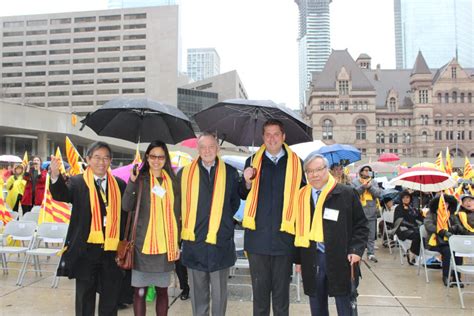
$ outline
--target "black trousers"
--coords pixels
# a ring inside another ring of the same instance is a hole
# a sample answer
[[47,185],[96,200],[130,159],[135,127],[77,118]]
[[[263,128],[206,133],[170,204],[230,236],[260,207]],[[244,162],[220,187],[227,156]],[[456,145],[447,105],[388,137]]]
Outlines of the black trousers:
[[113,316],[117,315],[118,306],[124,272],[118,268],[114,260],[114,253],[104,253],[98,256],[94,256],[93,260],[86,258],[81,261],[81,273],[76,278],[76,291],[75,310],[76,316],[91,316],[95,315],[96,292],[100,294],[99,299],[98,315],[103,316]]
[[293,256],[287,255],[276,256],[255,254],[248,253],[248,256],[252,283],[253,297],[253,316],[265,316],[270,315],[270,298],[272,303],[273,315],[278,316],[289,316],[289,290],[291,278],[293,261]]
[[182,266],[181,260],[177,260],[179,261],[175,261],[175,270],[179,280],[181,290],[185,290],[185,289],[189,290],[188,278],[188,274],[187,269],[183,264]]

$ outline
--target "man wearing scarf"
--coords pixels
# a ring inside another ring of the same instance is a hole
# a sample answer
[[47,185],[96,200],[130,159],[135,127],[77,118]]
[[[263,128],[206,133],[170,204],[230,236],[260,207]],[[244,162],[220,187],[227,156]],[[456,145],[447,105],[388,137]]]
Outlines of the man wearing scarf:
[[241,203],[238,194],[238,173],[234,168],[227,164],[218,156],[219,148],[218,140],[213,134],[205,132],[198,139],[198,148],[199,157],[179,172],[178,177],[181,188],[182,251],[181,260],[182,264],[188,268],[188,274],[193,315],[203,316],[208,315],[211,308],[211,315],[225,315],[227,303],[227,285],[229,273],[229,268],[235,264],[236,260],[235,246],[233,238],[234,234],[234,225],[233,216]]
[[379,187],[376,181],[373,180],[372,169],[369,165],[363,165],[359,171],[359,177],[353,180],[353,186],[359,194],[360,200],[361,203],[368,222],[370,232],[369,232],[367,244],[367,258],[374,263],[378,262],[378,261],[375,255],[375,242],[377,235],[377,210],[379,206],[378,198],[380,197],[382,191]]
[[311,153],[304,162],[304,169],[309,183],[300,190],[297,201],[295,245],[297,246],[305,294],[309,296],[311,315],[329,315],[328,308],[328,296],[334,296],[338,315],[351,315],[350,295],[351,291],[351,265],[359,262],[365,249],[369,230],[367,226],[367,220],[356,192],[351,187],[338,183],[329,172],[328,160],[319,154]]
[[95,315],[96,292],[100,293],[98,315],[117,315],[117,309],[123,275],[123,271],[119,269],[115,261],[117,246],[123,232],[122,225],[126,217],[122,215],[121,198],[126,186],[123,180],[114,177],[109,170],[112,154],[109,145],[103,142],[95,142],[88,148],[86,160],[89,166],[83,174],[73,176],[66,181],[59,173],[60,160],[51,155],[51,180],[50,189],[53,199],[70,203],[72,204],[71,217],[65,245],[58,270],[58,276],[67,276],[71,279],[76,279],[75,315]]
[[246,200],[243,220],[242,224],[245,229],[244,248],[248,255],[254,297],[253,302],[253,315],[270,315],[270,301],[272,301],[273,315],[289,315],[289,287],[296,250],[294,246],[294,224],[295,216],[294,201],[300,187],[304,185],[302,164],[300,159],[285,143],[285,133],[283,123],[274,119],[269,119],[263,126],[263,144],[257,152],[246,161],[246,166],[240,188],[241,198]]
[[463,194],[461,197],[461,206],[457,214],[460,225],[460,234],[465,235],[474,235],[474,196],[470,194]]

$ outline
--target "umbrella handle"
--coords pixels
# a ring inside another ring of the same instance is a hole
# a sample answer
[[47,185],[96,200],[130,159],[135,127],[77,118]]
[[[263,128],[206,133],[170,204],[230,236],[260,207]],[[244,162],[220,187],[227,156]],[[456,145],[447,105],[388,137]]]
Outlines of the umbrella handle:
[[354,263],[352,264],[351,265],[351,281],[355,281],[355,266],[359,264],[358,263]]

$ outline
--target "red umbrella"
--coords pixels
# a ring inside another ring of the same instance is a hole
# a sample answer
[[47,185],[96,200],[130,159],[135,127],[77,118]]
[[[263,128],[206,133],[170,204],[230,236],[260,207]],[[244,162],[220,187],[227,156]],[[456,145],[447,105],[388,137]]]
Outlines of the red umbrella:
[[400,160],[399,156],[393,153],[382,153],[379,157],[378,161],[383,162],[389,162],[398,161]]
[[422,167],[415,167],[409,169],[390,181],[390,184],[395,185],[399,185],[403,187],[424,192],[436,192],[441,191],[453,187],[456,183],[451,176],[446,173],[439,170],[430,168]]
[[197,148],[197,138],[191,138],[184,140],[181,144],[182,146],[190,148]]

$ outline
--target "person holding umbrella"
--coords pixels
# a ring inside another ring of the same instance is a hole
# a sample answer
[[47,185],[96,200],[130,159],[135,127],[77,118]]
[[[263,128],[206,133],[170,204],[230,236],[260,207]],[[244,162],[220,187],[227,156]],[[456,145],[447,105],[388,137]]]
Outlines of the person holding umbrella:
[[227,304],[227,286],[230,267],[236,263],[236,256],[234,240],[234,223],[233,216],[241,203],[238,194],[238,173],[234,168],[227,164],[218,156],[219,150],[218,140],[214,134],[203,132],[198,139],[198,148],[199,157],[190,164],[179,171],[178,178],[181,186],[182,254],[181,258],[182,264],[188,268],[188,274],[193,315],[203,316],[208,315],[210,310],[213,315],[225,315]]
[[[300,262],[305,294],[309,296],[311,315],[329,315],[328,306],[328,296],[334,296],[338,315],[350,315],[356,308],[355,300],[358,277],[360,272],[357,265],[366,247],[369,231],[366,218],[357,194],[353,188],[336,182],[335,178],[328,171],[329,163],[325,157],[316,153],[312,153],[304,160],[304,169],[308,182],[299,192],[296,206],[296,232],[294,243],[298,251],[298,261]],[[351,285],[351,273],[355,279]],[[350,269],[354,269],[352,274]]]
[[134,211],[138,194],[139,182],[143,183],[134,248],[134,265],[131,278],[131,284],[134,288],[133,306],[135,315],[146,315],[146,303],[145,299],[147,287],[151,285],[155,286],[157,295],[155,309],[157,315],[167,315],[168,305],[168,287],[170,283],[170,273],[174,268],[174,262],[179,259],[178,235],[179,203],[179,189],[172,170],[170,157],[166,144],[160,141],[152,141],[145,152],[144,162],[139,171],[132,168],[129,181],[122,199],[123,209],[127,212]]
[[240,188],[240,194],[242,199],[246,200],[242,225],[246,228],[244,240],[244,249],[248,255],[254,300],[253,301],[253,315],[270,315],[270,300],[271,298],[274,315],[289,315],[289,287],[295,253],[294,240],[294,220],[296,211],[293,207],[298,190],[304,183],[304,178],[301,160],[288,146],[285,142],[285,128],[281,121],[274,119],[269,119],[263,125],[263,144],[254,156],[247,159]]
[[109,169],[112,157],[111,147],[105,142],[95,142],[88,147],[86,160],[89,166],[84,173],[69,178],[67,182],[60,173],[60,159],[51,155],[51,179],[50,190],[54,200],[72,203],[71,218],[65,243],[57,273],[58,276],[67,276],[71,279],[76,279],[75,298],[75,315],[95,315],[96,292],[100,293],[98,315],[117,315],[118,304],[123,276],[123,271],[119,269],[115,261],[117,246],[122,235],[126,216],[122,216],[122,194],[126,186],[124,181],[113,176]]
[[41,205],[44,196],[46,179],[47,174],[47,170],[41,168],[42,161],[40,157],[34,156],[33,158],[26,167],[26,171],[23,176],[23,178],[26,182],[23,196],[21,202],[22,209],[23,215],[28,212],[36,205]]
[[377,228],[378,198],[380,197],[382,190],[378,185],[376,181],[373,180],[373,173],[372,168],[368,165],[363,165],[360,169],[358,178],[353,180],[352,184],[353,186],[359,194],[361,203],[369,225],[370,232],[368,236],[367,251],[367,256],[369,260],[376,263],[378,261],[375,255],[375,242],[377,235]]

